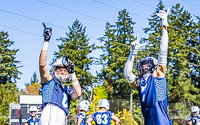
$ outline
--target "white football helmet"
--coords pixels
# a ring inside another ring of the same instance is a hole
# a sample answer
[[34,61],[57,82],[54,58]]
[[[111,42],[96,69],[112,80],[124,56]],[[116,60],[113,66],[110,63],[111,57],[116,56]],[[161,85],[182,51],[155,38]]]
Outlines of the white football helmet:
[[36,116],[37,112],[37,107],[35,106],[31,106],[29,110],[31,116]]
[[195,116],[199,116],[199,107],[197,106],[193,106],[191,109],[191,111],[194,117]]
[[56,68],[59,67],[63,67],[64,68],[63,62],[63,58],[61,58],[57,59],[53,64],[52,67],[53,75],[56,79],[62,83],[69,82],[71,79],[71,75],[69,74],[64,76],[59,73],[59,75],[56,74]]
[[110,107],[109,101],[106,99],[101,99],[98,104],[99,108],[103,107],[107,109],[105,110],[109,110],[109,105]]
[[79,111],[80,110],[82,110],[88,112],[90,107],[90,105],[88,101],[84,100],[82,101],[78,104]]

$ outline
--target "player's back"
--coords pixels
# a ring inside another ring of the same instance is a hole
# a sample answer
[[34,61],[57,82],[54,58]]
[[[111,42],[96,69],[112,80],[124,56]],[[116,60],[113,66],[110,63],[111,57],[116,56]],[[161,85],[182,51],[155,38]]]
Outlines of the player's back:
[[86,121],[87,119],[85,114],[81,112],[77,115],[76,122],[77,124],[78,120],[79,119],[83,120],[82,121],[80,125],[86,125]]
[[111,118],[113,114],[114,116],[114,113],[110,111],[98,111],[94,113],[89,116],[92,117],[96,124],[97,125],[111,125]]

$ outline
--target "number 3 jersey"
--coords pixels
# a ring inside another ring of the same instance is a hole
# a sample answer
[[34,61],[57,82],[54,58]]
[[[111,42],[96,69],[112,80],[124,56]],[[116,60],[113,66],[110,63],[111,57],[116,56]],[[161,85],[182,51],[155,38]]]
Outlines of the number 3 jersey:
[[67,115],[69,111],[70,101],[71,92],[74,90],[68,86],[64,86],[64,89],[61,85],[59,81],[55,78],[52,79],[46,83],[42,85],[42,105],[43,109],[46,105],[46,104],[50,103],[58,106],[65,111],[66,115]]
[[114,116],[114,113],[110,111],[98,111],[94,113],[89,116],[95,121],[96,125],[111,125],[111,118],[113,114]]
[[79,119],[83,120],[82,121],[80,125],[86,125],[86,121],[87,119],[85,114],[81,112],[77,115],[76,122],[77,124],[78,120]]

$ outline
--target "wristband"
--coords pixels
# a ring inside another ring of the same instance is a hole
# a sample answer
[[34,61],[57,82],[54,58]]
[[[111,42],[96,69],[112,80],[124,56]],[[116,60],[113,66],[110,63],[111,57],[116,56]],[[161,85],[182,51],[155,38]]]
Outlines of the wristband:
[[79,84],[78,80],[74,82],[72,82],[72,86],[78,85]]
[[43,50],[48,50],[48,48],[49,42],[47,41],[45,41],[43,45],[42,51]]

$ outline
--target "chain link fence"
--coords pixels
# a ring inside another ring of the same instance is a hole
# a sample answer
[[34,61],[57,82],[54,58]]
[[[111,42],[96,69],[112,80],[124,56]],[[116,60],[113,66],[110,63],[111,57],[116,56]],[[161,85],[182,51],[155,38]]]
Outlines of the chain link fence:
[[[130,113],[130,111],[131,105],[129,100],[123,99],[118,99],[114,100],[109,100],[110,104],[110,109],[108,109],[116,114],[120,119],[120,125],[144,125],[144,118],[143,118],[141,110],[141,106],[139,100],[133,100],[132,103],[132,113]],[[171,121],[172,121],[174,125],[187,125],[187,120],[188,118],[191,114],[190,110],[193,105],[191,104],[193,103],[181,102],[171,102],[170,104],[169,102],[168,113]],[[68,119],[68,125],[73,125],[75,124],[74,120],[76,119],[76,116],[70,116],[69,114]]]
[[[130,102],[131,101],[124,99],[117,99],[115,100],[109,100],[110,104],[110,108],[109,110],[115,113],[116,116],[119,117],[121,122],[119,123],[122,125],[143,125],[144,123],[144,121],[141,110],[141,106],[139,100],[133,100],[131,105]],[[188,118],[191,114],[190,110],[193,105],[192,103],[184,102],[172,102],[170,103],[169,104],[168,111],[170,119],[173,123],[175,125],[185,125],[187,124],[187,120]],[[15,108],[11,110],[13,115],[14,116],[8,115],[0,115],[0,125],[8,125],[9,123],[9,118],[10,120],[12,116],[15,121],[18,117],[19,121],[19,125],[23,124],[24,122],[25,117],[27,116],[29,112],[28,110],[30,106],[31,105],[21,105],[20,108],[22,109]],[[67,125],[74,125],[75,123],[76,115],[71,115],[71,114],[67,116]],[[38,108],[41,109],[41,105],[38,105]],[[131,107],[132,105],[132,109],[130,112]],[[98,110],[96,107],[96,111]],[[87,118],[89,115],[88,113]]]

